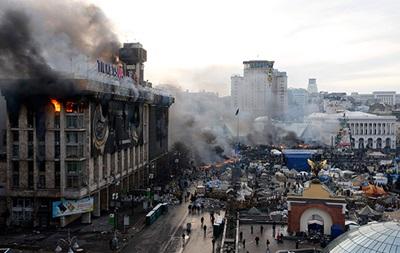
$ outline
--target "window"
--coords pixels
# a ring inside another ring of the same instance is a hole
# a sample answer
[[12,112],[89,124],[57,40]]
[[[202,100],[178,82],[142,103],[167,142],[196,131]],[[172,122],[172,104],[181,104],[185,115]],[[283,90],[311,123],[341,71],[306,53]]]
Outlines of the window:
[[44,161],[39,161],[38,163],[38,167],[40,172],[45,172],[46,168],[45,163]]
[[83,163],[81,162],[76,162],[68,161],[70,162],[66,162],[66,178],[67,182],[66,183],[68,188],[78,188],[80,187],[81,179],[81,172],[83,167]]
[[13,144],[12,147],[12,158],[17,159],[19,158],[19,145],[17,144]]
[[59,129],[60,127],[60,117],[59,113],[56,113],[54,117],[54,128]]
[[59,131],[55,131],[54,134],[54,157],[57,158],[55,159],[60,158],[60,133]]
[[79,128],[83,128],[83,116],[81,115],[67,115],[66,118],[66,128],[71,129]]
[[28,164],[28,189],[33,189],[34,187],[34,166],[33,161],[29,161]]
[[82,132],[66,132],[66,157],[69,158],[79,158],[84,156],[84,145],[83,147],[84,133]]
[[45,175],[39,175],[39,179],[38,186],[39,189],[44,189],[46,186],[46,180]]
[[60,162],[58,161],[57,160],[54,164],[54,172],[55,184],[55,188],[59,188],[60,186],[60,180],[61,176],[60,171]]
[[29,128],[33,128],[34,124],[34,114],[32,110],[30,109],[28,109],[27,114],[27,127]]
[[12,141],[15,142],[19,142],[19,132],[17,131],[12,131]]
[[19,163],[18,161],[14,161],[13,163],[12,161],[12,185],[14,188],[18,188],[19,186]]

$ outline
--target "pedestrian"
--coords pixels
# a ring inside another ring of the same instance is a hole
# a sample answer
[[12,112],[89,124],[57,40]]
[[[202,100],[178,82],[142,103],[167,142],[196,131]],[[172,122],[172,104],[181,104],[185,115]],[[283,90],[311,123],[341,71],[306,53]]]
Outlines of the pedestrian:
[[255,238],[256,243],[257,247],[259,245],[259,241],[260,239],[257,235]]
[[203,227],[204,233],[204,237],[206,234],[207,226],[205,224]]
[[201,225],[203,225],[204,221],[204,217],[201,217]]
[[297,240],[296,243],[296,249],[299,249],[299,240]]
[[243,248],[245,248],[246,241],[247,240],[243,239],[242,244],[243,244]]
[[251,225],[251,234],[253,234],[253,225]]
[[183,233],[182,236],[182,242],[183,242],[182,246],[186,245],[185,244],[185,233]]
[[214,237],[212,240],[212,244],[213,252],[214,252],[215,243],[216,241]]
[[269,249],[270,242],[268,238],[266,242],[267,246],[267,249]]
[[239,239],[241,242],[243,238],[243,232],[241,231],[239,235],[240,238]]
[[263,234],[264,227],[262,226],[264,225],[261,225],[260,230],[261,234]]

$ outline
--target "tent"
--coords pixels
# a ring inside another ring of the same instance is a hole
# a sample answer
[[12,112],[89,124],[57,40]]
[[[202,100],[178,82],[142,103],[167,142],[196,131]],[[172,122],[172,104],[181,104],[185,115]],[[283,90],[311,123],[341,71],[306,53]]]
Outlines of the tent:
[[382,214],[378,212],[371,208],[370,206],[366,205],[365,207],[361,209],[358,213],[360,216],[367,216],[369,217],[378,216]]
[[370,197],[379,197],[387,194],[382,187],[377,186],[375,185],[369,184],[368,186],[362,187],[362,189],[367,196]]

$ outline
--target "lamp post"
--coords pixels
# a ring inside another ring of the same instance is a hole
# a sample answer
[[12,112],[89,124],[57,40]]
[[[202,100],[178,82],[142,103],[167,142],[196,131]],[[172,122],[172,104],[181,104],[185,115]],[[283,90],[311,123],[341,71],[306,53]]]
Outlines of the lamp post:
[[70,229],[68,229],[68,234],[66,239],[59,239],[57,243],[57,247],[55,248],[55,252],[58,253],[60,253],[64,251],[62,250],[66,250],[67,253],[72,253],[84,251],[79,247],[77,240],[77,237],[75,236],[71,237],[70,233]]

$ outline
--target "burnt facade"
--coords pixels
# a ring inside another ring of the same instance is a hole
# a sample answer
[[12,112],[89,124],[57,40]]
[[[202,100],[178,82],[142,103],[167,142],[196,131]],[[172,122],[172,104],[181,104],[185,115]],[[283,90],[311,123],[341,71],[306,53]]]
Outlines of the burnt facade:
[[[0,182],[2,189],[0,198],[5,204],[0,212],[8,216],[7,221],[9,225],[43,226],[59,225],[63,226],[80,217],[82,222],[89,223],[92,215],[99,216],[101,212],[109,209],[113,192],[123,194],[135,189],[144,189],[149,187],[153,176],[149,176],[157,166],[157,161],[166,157],[168,144],[168,110],[174,99],[136,81],[133,78],[132,87],[120,86],[87,79],[65,79],[62,83],[67,83],[69,92],[52,92],[51,89],[27,91],[26,87],[35,86],[39,80],[2,80],[1,89],[7,103],[6,127],[6,161],[0,173]],[[63,199],[78,200],[88,197],[93,198],[93,211],[84,213],[58,217],[53,217],[52,203]],[[26,84],[24,89],[15,89],[16,82]]]

